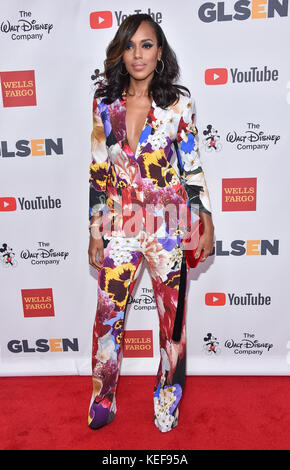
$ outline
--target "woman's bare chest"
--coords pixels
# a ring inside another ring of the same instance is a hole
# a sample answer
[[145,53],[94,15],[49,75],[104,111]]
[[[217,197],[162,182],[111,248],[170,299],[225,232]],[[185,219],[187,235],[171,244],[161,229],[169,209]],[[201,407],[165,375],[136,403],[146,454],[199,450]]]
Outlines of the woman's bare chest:
[[135,154],[141,135],[141,133],[144,127],[150,110],[153,103],[147,99],[148,100],[130,101],[128,100],[126,104],[126,133],[128,142],[131,149]]

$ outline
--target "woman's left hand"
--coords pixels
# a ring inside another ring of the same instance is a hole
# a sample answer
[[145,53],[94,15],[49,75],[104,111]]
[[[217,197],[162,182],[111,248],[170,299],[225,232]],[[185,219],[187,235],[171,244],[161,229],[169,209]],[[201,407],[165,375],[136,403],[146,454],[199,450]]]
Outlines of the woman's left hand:
[[204,212],[200,211],[200,218],[203,225],[203,233],[200,237],[199,241],[195,255],[195,258],[198,259],[202,252],[202,257],[200,261],[204,262],[211,253],[213,249],[213,242],[214,228],[211,215],[207,214]]

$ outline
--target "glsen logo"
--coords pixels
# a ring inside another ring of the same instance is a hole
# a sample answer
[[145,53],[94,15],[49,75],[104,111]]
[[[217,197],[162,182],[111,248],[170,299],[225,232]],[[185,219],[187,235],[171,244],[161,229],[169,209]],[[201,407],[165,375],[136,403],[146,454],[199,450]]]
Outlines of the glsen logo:
[[226,68],[211,68],[213,69],[209,69],[205,70],[205,84],[210,85],[219,85],[227,83],[228,79],[228,72]]
[[34,106],[36,105],[36,96],[35,81],[34,70],[29,70],[27,71],[16,71],[0,72],[2,92],[3,107],[11,107]]
[[37,251],[33,251],[26,249],[21,251],[20,256],[22,259],[29,260],[32,265],[36,265],[47,266],[52,264],[59,265],[61,261],[66,260],[69,254],[69,251],[60,250],[56,250],[50,247],[50,242],[45,242],[39,241]]
[[220,306],[225,305],[226,301],[226,297],[225,293],[217,292],[211,293],[213,292],[209,293],[206,293],[205,296],[205,304],[209,306]]
[[233,14],[224,8],[230,3],[232,7],[232,2],[206,2],[199,7],[198,14],[199,19],[203,22],[210,23],[216,21],[226,21],[239,20],[237,21],[252,19],[262,19],[288,16],[288,0],[252,0],[252,3],[248,0],[239,0],[233,4],[234,14]]
[[[259,291],[259,294],[247,293],[243,295],[239,295],[235,293],[227,293],[228,301],[229,299],[230,306],[263,306],[271,304],[271,297],[262,295]],[[226,304],[226,294],[222,292],[213,292],[215,293],[210,292],[205,294],[205,304],[209,306],[222,306]]]
[[125,330],[124,333],[123,357],[153,357],[153,343],[152,330]]
[[90,27],[93,29],[101,29],[108,28],[112,27],[113,18],[112,17],[112,12],[110,11],[100,11],[96,12],[92,12],[90,15]]
[[226,178],[222,180],[222,211],[255,211],[256,209],[257,178]]
[[242,339],[237,341],[233,339],[229,339],[225,341],[225,347],[233,351],[234,354],[241,355],[262,355],[264,351],[269,352],[273,348],[273,344],[269,342],[262,342],[254,338],[256,334],[244,333]]
[[[278,70],[275,69],[271,71],[265,65],[262,70],[258,70],[258,67],[252,67],[247,71],[241,71],[236,68],[230,68],[230,74],[233,84],[242,83],[257,83],[262,82],[277,81],[279,77]],[[228,83],[228,73],[227,69],[223,68],[216,68],[212,69],[205,69],[205,85],[222,85]]]
[[130,304],[133,306],[134,310],[154,310],[156,309],[156,305],[154,297],[153,289],[147,288],[146,289],[145,287],[141,289],[142,293],[140,297],[133,297],[130,295],[128,300],[128,304]]
[[12,211],[16,210],[16,199],[13,197],[1,197],[0,200],[0,211]]
[[45,288],[41,289],[21,289],[24,317],[49,317],[54,316],[54,309],[52,289],[50,288]]
[[69,352],[69,350],[74,352],[79,351],[78,338],[73,338],[72,340],[68,338],[54,338],[50,339],[38,339],[35,341],[33,346],[31,346],[32,342],[31,343],[26,339],[19,340],[15,339],[9,341],[7,345],[7,349],[12,353],[33,353],[38,352],[42,353],[49,352]]
[[273,240],[273,242],[266,240],[235,240],[230,243],[231,250],[225,250],[223,246],[223,240],[216,240],[216,245],[213,249],[211,255],[222,256],[227,256],[231,255],[236,256],[248,255],[250,256],[267,255],[268,253],[272,255],[279,255],[279,240],[277,239]]
[[15,143],[15,146],[17,150],[16,152],[8,149],[8,141],[1,141],[1,148],[0,153],[3,158],[12,158],[16,156],[22,157],[33,156],[49,156],[53,153],[57,155],[63,155],[63,142],[62,138],[57,138],[56,142],[53,139],[48,138],[46,139],[35,139],[30,141],[28,140],[20,140]]

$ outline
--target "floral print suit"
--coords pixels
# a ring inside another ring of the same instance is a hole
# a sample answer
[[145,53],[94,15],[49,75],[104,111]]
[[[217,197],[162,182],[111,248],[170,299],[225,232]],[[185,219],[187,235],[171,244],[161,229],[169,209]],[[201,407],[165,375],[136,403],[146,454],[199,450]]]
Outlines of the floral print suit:
[[[153,101],[145,121],[135,153],[130,148],[126,133],[126,88],[121,96],[111,104],[105,104],[105,98],[93,98],[92,161],[90,167],[90,219],[94,214],[104,242],[104,260],[98,276],[98,301],[93,331],[92,364],[93,391],[89,409],[89,426],[95,429],[111,422],[116,413],[116,388],[121,364],[123,332],[128,298],[132,292],[141,269],[142,262],[146,260],[153,287],[160,325],[160,362],[154,388],[154,423],[162,433],[173,429],[178,423],[179,405],[185,383],[186,349],[185,315],[187,272],[182,244],[182,236],[188,228],[188,217],[180,217],[178,211],[168,211],[168,207],[197,207],[202,211],[211,213],[210,201],[203,171],[199,160],[196,136],[197,130],[194,124],[194,104],[193,99],[181,94],[178,102],[163,110]],[[172,161],[176,161],[175,141],[185,170],[182,178]],[[177,216],[171,224],[172,212]]]

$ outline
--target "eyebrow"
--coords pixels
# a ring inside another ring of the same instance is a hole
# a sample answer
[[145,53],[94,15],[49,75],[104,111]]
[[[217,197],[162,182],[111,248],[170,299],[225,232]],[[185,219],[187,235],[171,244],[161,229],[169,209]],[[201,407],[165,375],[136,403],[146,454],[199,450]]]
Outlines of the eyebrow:
[[[154,40],[150,38],[146,39],[142,39],[141,42],[145,42],[149,40],[150,41],[154,42]],[[131,40],[133,39],[130,39],[129,42],[135,42]]]

